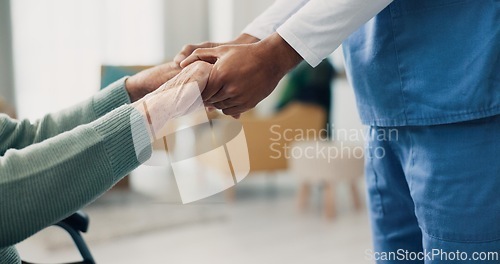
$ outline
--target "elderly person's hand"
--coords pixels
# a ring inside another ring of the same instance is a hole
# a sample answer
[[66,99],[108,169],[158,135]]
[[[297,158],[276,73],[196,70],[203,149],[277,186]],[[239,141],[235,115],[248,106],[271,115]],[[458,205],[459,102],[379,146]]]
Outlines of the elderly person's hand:
[[166,135],[166,126],[168,122],[173,119],[184,115],[203,107],[203,103],[201,97],[201,93],[206,87],[213,65],[205,62],[200,61],[192,64],[186,67],[177,75],[166,82],[153,92],[132,104],[143,116],[147,120],[150,125],[151,139],[154,141]]
[[168,81],[181,72],[181,69],[177,63],[169,62],[164,64],[156,66],[146,70],[142,71],[127,79],[125,85],[130,98],[131,102],[135,102],[143,97],[148,94],[154,91]]

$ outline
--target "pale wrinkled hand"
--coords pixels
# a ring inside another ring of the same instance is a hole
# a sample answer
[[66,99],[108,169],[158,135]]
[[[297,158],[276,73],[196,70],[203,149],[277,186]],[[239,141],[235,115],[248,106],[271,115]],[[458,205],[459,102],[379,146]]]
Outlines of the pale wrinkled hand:
[[154,91],[132,105],[146,118],[150,125],[151,131],[155,138],[158,139],[165,136],[165,127],[168,122],[173,119],[189,113],[204,105],[200,97],[206,87],[211,70],[213,66],[208,63],[200,61],[192,64],[185,68],[177,75],[171,79]]

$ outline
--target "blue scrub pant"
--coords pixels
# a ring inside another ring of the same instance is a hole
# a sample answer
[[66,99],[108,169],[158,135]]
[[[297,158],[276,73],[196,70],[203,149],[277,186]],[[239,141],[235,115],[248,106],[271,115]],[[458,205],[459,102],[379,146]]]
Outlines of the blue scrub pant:
[[373,232],[374,248],[374,259],[381,263],[500,263],[500,115],[460,123],[441,125],[405,127],[370,127],[369,141],[366,154],[366,173],[369,198],[369,208]]

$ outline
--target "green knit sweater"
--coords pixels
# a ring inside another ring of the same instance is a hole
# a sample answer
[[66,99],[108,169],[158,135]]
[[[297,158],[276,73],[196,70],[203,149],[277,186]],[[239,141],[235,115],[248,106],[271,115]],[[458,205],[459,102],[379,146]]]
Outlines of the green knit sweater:
[[[129,98],[122,79],[116,82],[83,103],[55,114],[48,114],[34,124],[26,120],[19,121],[11,119],[5,115],[0,116],[0,263],[20,263],[19,256],[13,246],[43,229],[63,219],[93,201],[109,189],[123,177],[151,155],[151,150],[145,122],[139,113],[129,105]],[[146,150],[137,158],[131,132],[131,124],[144,129],[138,134],[134,134],[135,143],[143,146]]]

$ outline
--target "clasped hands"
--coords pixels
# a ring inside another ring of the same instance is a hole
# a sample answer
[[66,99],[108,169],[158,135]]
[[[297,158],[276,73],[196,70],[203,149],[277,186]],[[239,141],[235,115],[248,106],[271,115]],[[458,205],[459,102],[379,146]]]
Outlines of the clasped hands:
[[243,34],[233,41],[226,43],[212,43],[208,42],[197,45],[186,45],[173,61],[184,68],[197,61],[205,61],[213,64],[207,84],[202,93],[202,97],[206,106],[222,110],[224,114],[238,118],[240,114],[253,108],[273,91],[284,75],[298,64],[302,59],[297,52],[276,33],[261,41],[249,35]]
[[183,111],[187,111],[193,102],[193,95],[181,96],[183,86],[194,83],[200,91],[204,106],[220,109],[227,115],[239,118],[240,114],[253,108],[273,91],[280,80],[289,71],[303,59],[276,33],[261,41],[249,35],[243,34],[233,41],[226,43],[212,43],[208,42],[197,45],[186,45],[172,62],[157,66],[139,73],[127,79],[125,85],[134,107],[146,116],[147,114],[142,106],[146,102],[157,114],[159,124],[166,123],[171,118]]

